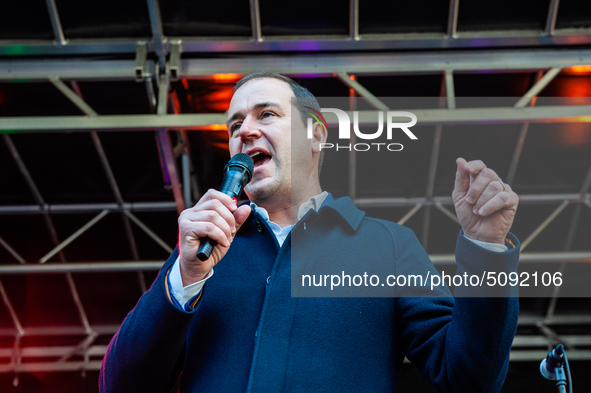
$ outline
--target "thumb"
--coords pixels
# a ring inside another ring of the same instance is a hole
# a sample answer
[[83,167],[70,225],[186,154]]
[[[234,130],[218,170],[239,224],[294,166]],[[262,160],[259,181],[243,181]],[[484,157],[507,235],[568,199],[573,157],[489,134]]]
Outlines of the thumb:
[[249,216],[251,212],[251,209],[249,205],[242,205],[244,206],[240,206],[234,213],[234,215],[236,226],[236,230],[237,232],[244,223]]
[[468,162],[461,157],[456,159],[457,168],[454,189],[452,194],[454,201],[464,196],[468,192],[470,185],[470,174],[464,170],[464,165]]

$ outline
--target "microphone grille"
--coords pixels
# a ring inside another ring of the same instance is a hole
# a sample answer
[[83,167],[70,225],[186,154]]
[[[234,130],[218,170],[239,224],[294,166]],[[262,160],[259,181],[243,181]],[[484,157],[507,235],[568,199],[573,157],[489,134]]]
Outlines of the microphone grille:
[[244,153],[238,153],[232,157],[228,163],[228,167],[232,165],[243,165],[251,174],[254,169],[254,164],[252,159],[248,154]]

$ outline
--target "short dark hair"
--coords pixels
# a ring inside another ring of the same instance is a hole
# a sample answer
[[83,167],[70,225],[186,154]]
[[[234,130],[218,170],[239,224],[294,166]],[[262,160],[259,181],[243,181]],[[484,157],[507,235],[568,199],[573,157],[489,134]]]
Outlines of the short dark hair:
[[[302,86],[290,78],[273,72],[266,71],[260,70],[262,71],[256,71],[246,75],[236,83],[232,91],[235,93],[241,86],[250,81],[255,79],[270,78],[282,81],[288,84],[291,88],[296,99],[296,105],[303,123],[305,126],[307,123],[307,119],[312,117],[305,108],[310,107],[315,109],[320,112],[321,110],[320,106],[315,96],[306,88]],[[318,170],[319,175],[324,156],[324,151],[321,151]]]

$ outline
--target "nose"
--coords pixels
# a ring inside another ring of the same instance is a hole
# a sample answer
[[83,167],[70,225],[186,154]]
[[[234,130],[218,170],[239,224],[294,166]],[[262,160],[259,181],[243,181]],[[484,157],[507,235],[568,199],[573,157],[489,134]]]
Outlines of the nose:
[[261,133],[258,126],[257,122],[250,116],[244,119],[244,120],[240,126],[239,133],[240,138],[242,143],[244,143],[250,140],[257,139],[261,136]]

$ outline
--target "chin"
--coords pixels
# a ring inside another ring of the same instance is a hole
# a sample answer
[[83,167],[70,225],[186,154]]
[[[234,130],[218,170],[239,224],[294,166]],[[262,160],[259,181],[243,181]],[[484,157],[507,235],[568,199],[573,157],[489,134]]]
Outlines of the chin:
[[249,199],[254,200],[259,200],[268,198],[273,193],[273,189],[270,179],[261,179],[263,180],[258,180],[253,184],[248,184],[245,188],[245,192],[249,198]]
[[266,198],[270,193],[268,187],[263,184],[262,185],[263,181],[259,180],[254,183],[255,184],[250,184],[245,187],[244,191],[248,196],[251,200],[262,199]]

